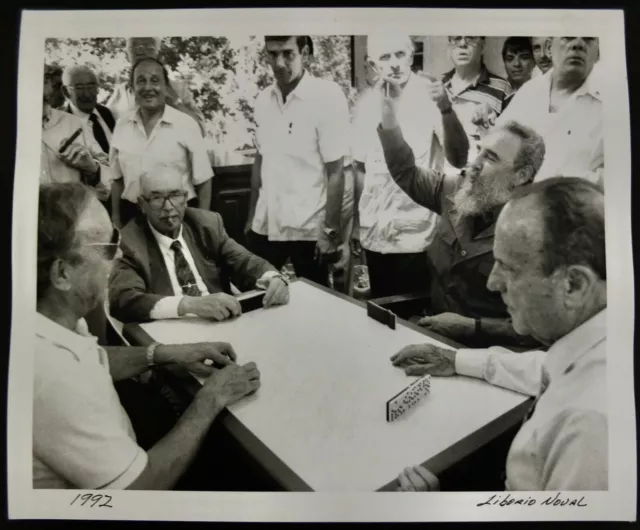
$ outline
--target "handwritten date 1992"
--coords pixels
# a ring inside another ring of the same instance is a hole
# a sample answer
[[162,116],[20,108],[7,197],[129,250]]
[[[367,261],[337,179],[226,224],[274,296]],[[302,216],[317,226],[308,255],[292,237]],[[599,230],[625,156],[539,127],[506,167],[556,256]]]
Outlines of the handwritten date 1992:
[[87,505],[92,508],[95,507],[103,507],[114,508],[110,503],[113,497],[105,494],[97,494],[87,493],[85,494],[79,494],[71,501],[70,505],[74,505],[78,500],[78,505],[83,506]]

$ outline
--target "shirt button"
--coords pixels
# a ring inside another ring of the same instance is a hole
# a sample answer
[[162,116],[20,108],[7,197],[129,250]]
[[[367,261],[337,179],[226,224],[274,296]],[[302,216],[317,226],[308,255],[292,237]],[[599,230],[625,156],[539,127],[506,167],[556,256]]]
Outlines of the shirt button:
[[467,255],[467,253],[464,249],[463,251],[462,249],[461,254],[463,257]]

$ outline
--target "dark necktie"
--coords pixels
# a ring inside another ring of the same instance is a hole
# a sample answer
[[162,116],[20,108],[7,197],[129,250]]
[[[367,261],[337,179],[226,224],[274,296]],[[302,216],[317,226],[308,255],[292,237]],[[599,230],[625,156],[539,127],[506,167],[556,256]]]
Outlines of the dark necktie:
[[174,252],[174,260],[177,278],[184,295],[189,296],[201,296],[202,294],[197,286],[194,274],[183,252],[181,243],[177,240],[172,242],[170,247]]
[[92,124],[94,136],[96,140],[102,149],[106,154],[109,154],[110,148],[109,143],[106,136],[101,124],[96,115],[92,113],[89,118]]

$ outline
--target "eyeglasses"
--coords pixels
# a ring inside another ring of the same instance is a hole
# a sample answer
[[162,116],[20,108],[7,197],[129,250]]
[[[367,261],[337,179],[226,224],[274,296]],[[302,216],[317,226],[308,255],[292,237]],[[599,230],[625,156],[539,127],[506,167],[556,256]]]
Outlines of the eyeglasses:
[[97,91],[98,87],[98,85],[94,83],[90,84],[82,85],[70,85],[67,87],[77,92],[84,91],[89,92],[93,92]]
[[120,246],[121,242],[121,235],[119,230],[114,227],[111,239],[109,243],[89,243],[85,246],[90,246],[103,247],[106,259],[110,260],[114,259]]
[[167,199],[173,207],[180,206],[184,204],[187,195],[186,192],[169,192],[171,193],[160,195],[153,195],[150,197],[143,197],[145,201],[147,201],[150,206],[154,208],[163,208]]
[[455,46],[460,45],[464,41],[471,46],[476,46],[482,41],[483,37],[473,36],[448,36],[448,42],[450,46]]

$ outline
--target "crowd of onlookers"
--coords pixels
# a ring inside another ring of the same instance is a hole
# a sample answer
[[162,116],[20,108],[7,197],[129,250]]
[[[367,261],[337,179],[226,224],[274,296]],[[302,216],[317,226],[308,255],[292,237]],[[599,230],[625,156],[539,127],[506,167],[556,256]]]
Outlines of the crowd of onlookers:
[[[134,347],[98,343],[89,333],[103,310],[119,322],[140,322],[196,316],[217,321],[239,316],[238,292],[263,289],[265,307],[289,303],[289,281],[281,269],[289,262],[297,275],[327,287],[331,270],[346,267],[354,252],[365,255],[372,298],[422,291],[428,294],[415,322],[464,346],[456,352],[424,344],[406,346],[391,361],[409,374],[466,375],[537,397],[536,406],[515,439],[506,462],[506,488],[523,490],[606,489],[608,452],[605,374],[606,271],[604,245],[604,170],[602,92],[598,39],[587,37],[509,37],[501,51],[507,79],[490,72],[483,59],[485,36],[448,36],[453,69],[442,76],[412,71],[414,44],[408,36],[369,35],[366,59],[377,80],[359,96],[352,121],[345,94],[334,81],[314,77],[304,67],[314,48],[309,36],[266,36],[265,49],[275,82],[258,94],[254,107],[256,149],[244,246],[229,237],[220,214],[211,210],[213,170],[205,147],[203,118],[186,84],[169,78],[157,38],[129,38],[130,80],[116,88],[104,106],[97,103],[99,79],[85,64],[59,71],[45,66],[38,258],[38,314],[34,424],[34,486],[39,487],[172,488],[191,465],[215,417],[225,406],[257,390],[261,381],[255,364],[238,365],[231,345],[220,343]],[[139,434],[152,428],[130,422],[143,399],[118,395],[111,380],[128,382],[151,403],[167,389],[143,382],[150,367],[177,363],[209,377],[182,415],[142,447]],[[401,472],[398,489],[437,489],[438,479],[420,466]]]

